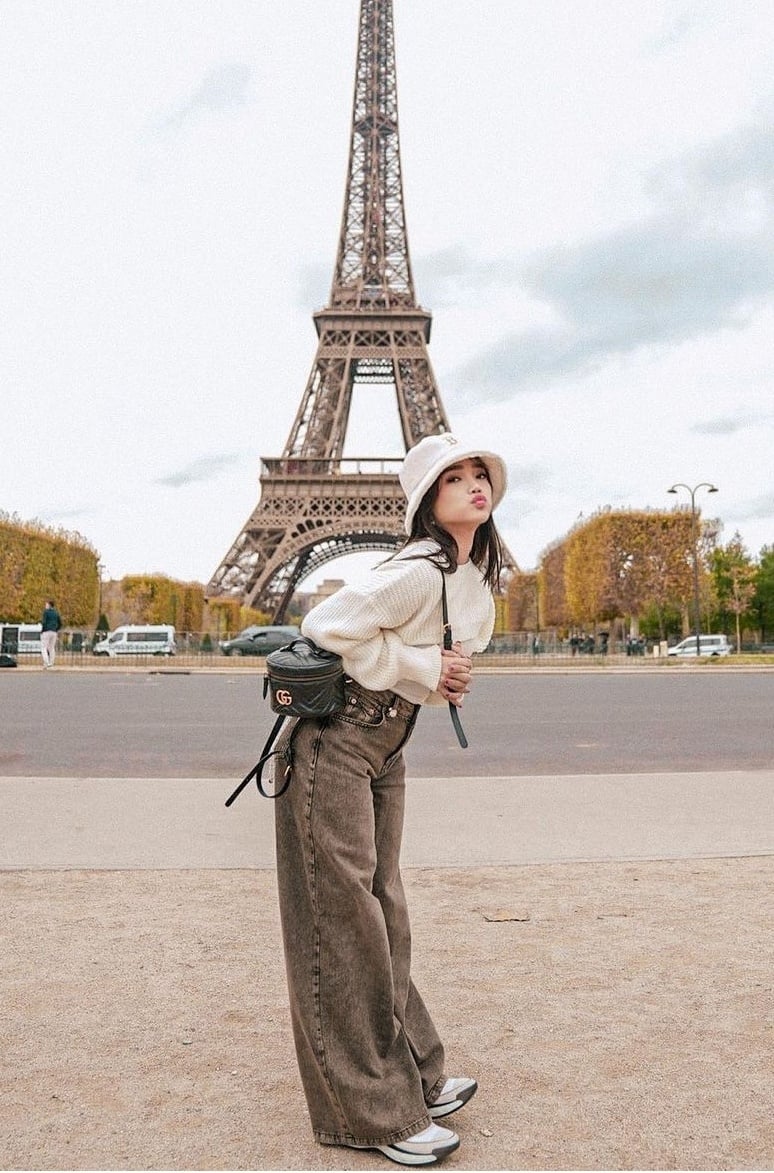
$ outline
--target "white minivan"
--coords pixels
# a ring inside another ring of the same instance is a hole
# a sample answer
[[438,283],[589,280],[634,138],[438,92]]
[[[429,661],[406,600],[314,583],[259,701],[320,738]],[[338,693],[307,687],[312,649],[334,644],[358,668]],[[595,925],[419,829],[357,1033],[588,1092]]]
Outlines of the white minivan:
[[123,625],[118,627],[104,639],[94,645],[93,654],[98,656],[141,655],[174,655],[176,651],[174,626],[166,625]]
[[41,623],[0,623],[0,650],[7,653],[20,654],[41,653]]
[[[699,655],[711,657],[730,655],[731,647],[725,634],[699,635]],[[686,638],[676,645],[667,649],[667,656],[683,658],[696,656],[696,636],[694,635]]]

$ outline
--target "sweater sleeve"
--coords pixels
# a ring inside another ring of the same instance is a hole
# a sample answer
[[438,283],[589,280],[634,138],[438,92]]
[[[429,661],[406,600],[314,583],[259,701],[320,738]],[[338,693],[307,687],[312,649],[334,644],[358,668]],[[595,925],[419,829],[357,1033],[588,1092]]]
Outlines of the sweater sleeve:
[[[364,585],[346,586],[310,611],[302,623],[302,632],[324,648],[341,655],[347,672],[366,687],[378,690],[392,689],[400,681],[414,681],[429,692],[435,691],[441,671],[440,633],[441,629],[439,570],[425,559],[401,559],[395,558],[378,566]],[[438,595],[438,642],[418,645],[406,641],[399,629],[428,608],[428,602]]]
[[472,650],[474,653],[483,652],[490,642],[494,628],[495,618],[496,617],[494,598],[490,593],[487,617],[482,624]]

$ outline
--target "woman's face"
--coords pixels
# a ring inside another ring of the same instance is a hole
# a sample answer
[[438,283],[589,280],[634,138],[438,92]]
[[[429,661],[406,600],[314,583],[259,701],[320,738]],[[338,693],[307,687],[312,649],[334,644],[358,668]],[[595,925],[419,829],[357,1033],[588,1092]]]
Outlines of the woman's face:
[[437,492],[433,507],[433,515],[436,522],[454,536],[455,528],[474,529],[488,520],[492,512],[492,488],[486,466],[479,457],[465,459],[447,468],[440,476],[437,483]]

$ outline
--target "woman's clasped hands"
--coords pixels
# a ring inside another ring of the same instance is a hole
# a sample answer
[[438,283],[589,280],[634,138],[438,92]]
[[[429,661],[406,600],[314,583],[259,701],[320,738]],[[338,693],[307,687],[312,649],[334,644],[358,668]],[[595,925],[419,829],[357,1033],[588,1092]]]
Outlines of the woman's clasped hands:
[[437,690],[445,699],[458,707],[462,705],[464,696],[469,691],[472,673],[472,659],[464,654],[460,643],[455,642],[451,649],[441,649],[442,660],[441,673]]

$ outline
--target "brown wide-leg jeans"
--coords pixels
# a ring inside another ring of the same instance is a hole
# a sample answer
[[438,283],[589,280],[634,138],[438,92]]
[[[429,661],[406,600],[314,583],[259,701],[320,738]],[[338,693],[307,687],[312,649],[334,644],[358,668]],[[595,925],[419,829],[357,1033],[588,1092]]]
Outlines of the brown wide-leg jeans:
[[437,1098],[444,1081],[444,1051],[432,1020],[410,977],[411,942],[408,912],[399,867],[404,810],[405,772],[402,750],[413,730],[418,707],[388,692],[373,692],[353,683],[347,686],[347,706],[342,713],[322,721],[302,720],[280,740],[284,757],[275,758],[279,772],[292,760],[291,785],[275,804],[278,887],[293,1030],[299,1067],[315,1137],[320,1143],[364,1146],[394,1143],[421,1131],[431,1123],[426,1104]]

